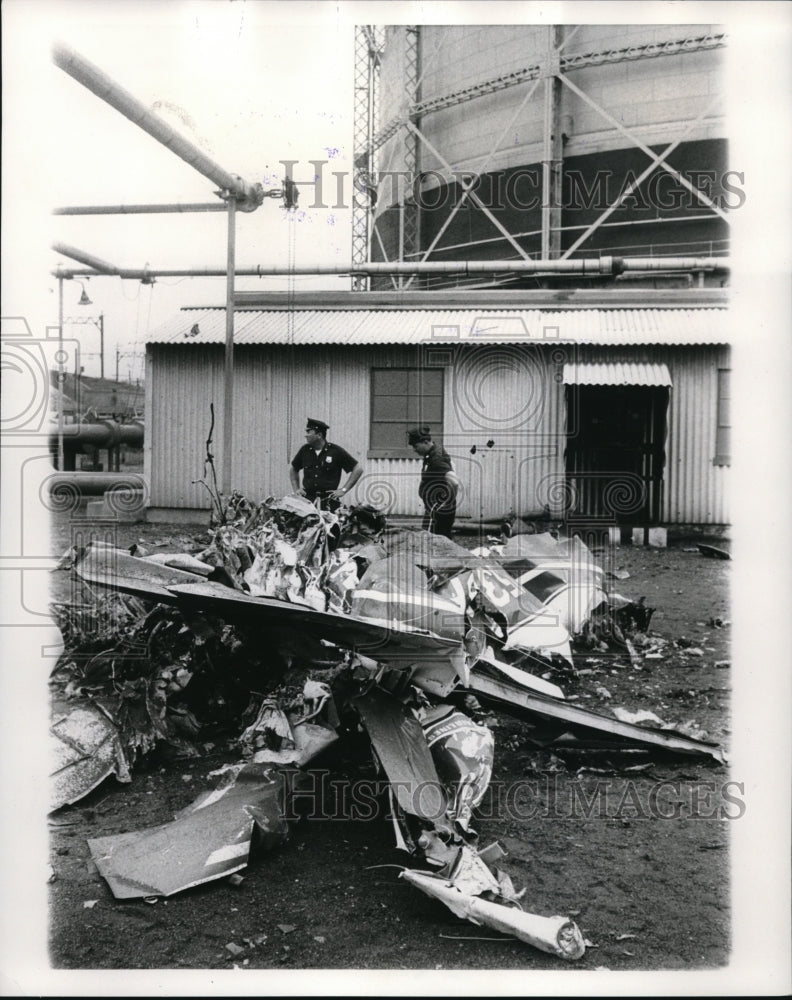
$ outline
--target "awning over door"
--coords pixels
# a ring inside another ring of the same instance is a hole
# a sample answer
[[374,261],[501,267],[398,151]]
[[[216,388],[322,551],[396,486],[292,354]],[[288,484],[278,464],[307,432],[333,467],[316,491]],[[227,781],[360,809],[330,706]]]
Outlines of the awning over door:
[[564,365],[562,382],[566,385],[672,387],[672,382],[667,365],[663,363],[646,363],[624,362],[622,363],[573,363]]

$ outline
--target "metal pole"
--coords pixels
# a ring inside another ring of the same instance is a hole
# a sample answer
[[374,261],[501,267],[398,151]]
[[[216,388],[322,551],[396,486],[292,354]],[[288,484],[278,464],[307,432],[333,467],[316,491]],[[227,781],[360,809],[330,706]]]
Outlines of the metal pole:
[[225,351],[223,440],[223,452],[221,478],[221,491],[228,495],[231,491],[232,474],[233,420],[233,389],[234,367],[233,347],[234,325],[235,238],[235,220],[236,202],[234,198],[229,196],[227,200],[228,214],[226,304],[226,328]]
[[115,376],[115,381],[118,382],[119,378],[119,368],[120,352],[118,346],[116,348],[116,353]]
[[104,380],[104,320],[103,313],[100,313],[99,319],[100,345],[100,377]]
[[63,366],[63,277],[59,275],[59,305],[58,338],[59,349],[58,372],[59,403],[58,420],[58,471],[63,472],[64,468],[63,414],[64,402],[64,382],[60,377]]

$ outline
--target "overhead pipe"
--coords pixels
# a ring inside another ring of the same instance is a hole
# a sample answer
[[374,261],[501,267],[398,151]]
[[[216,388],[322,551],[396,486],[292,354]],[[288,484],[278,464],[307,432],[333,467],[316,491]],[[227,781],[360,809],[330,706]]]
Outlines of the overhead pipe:
[[178,133],[164,120],[152,112],[139,100],[119,85],[92,63],[62,43],[56,43],[53,47],[53,60],[57,66],[101,99],[110,105],[192,167],[234,198],[238,208],[244,211],[253,211],[262,203],[264,194],[262,185],[249,183],[239,176],[228,172],[198,148]]
[[51,496],[78,499],[85,496],[99,496],[111,489],[120,489],[131,492],[145,492],[145,480],[141,475],[132,473],[108,473],[65,471],[52,473],[44,482]]
[[[374,262],[345,265],[323,265],[288,267],[259,265],[246,268],[236,268],[234,272],[237,277],[289,277],[297,275],[347,275],[459,274],[466,275],[490,273],[544,275],[564,274],[581,275],[617,275],[626,271],[699,271],[730,270],[729,258],[709,257],[701,258],[664,257],[646,258],[603,257],[592,259],[581,258],[561,260],[426,262]],[[145,280],[157,277],[227,277],[228,271],[223,268],[164,269],[143,269],[119,268],[114,273],[124,279]],[[100,276],[96,270],[71,269],[51,272],[64,278]]]
[[226,205],[218,201],[209,203],[177,203],[126,205],[67,206],[53,209],[52,214],[60,216],[116,215],[133,214],[195,213],[212,212],[222,212],[226,210]]
[[631,258],[621,258],[623,271],[645,272],[675,270],[694,271],[711,271],[721,269],[728,269],[730,263],[722,258],[714,257],[697,258],[693,257],[635,257]]
[[[62,431],[62,436],[65,448],[88,444],[93,446],[102,448],[115,447],[121,444],[125,444],[134,447],[142,447],[144,439],[144,428],[142,423],[136,422],[122,425],[112,419],[96,423],[65,424]],[[50,443],[56,438],[58,431],[54,428],[50,430]]]
[[[120,269],[98,257],[67,244],[57,242],[52,244],[52,250],[79,262],[87,265],[96,271],[108,275],[119,275]],[[71,277],[71,275],[61,270],[56,272],[64,277]]]

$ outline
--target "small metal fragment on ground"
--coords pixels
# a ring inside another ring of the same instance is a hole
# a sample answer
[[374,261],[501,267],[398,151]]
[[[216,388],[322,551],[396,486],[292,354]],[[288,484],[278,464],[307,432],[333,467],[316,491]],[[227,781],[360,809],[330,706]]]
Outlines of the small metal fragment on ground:
[[51,754],[54,766],[51,775],[52,810],[78,801],[99,785],[109,774],[114,773],[119,781],[127,783],[132,780],[117,727],[93,705],[84,704],[55,719],[50,726]]
[[701,543],[697,546],[700,553],[705,556],[712,558],[730,560],[731,558],[730,554],[723,549],[713,546]]
[[566,960],[575,960],[581,958],[585,951],[582,935],[574,922],[562,916],[545,917],[527,912],[515,907],[505,906],[459,890],[445,879],[424,872],[407,869],[400,876],[428,895],[441,901],[457,916],[512,936],[532,946]]
[[467,936],[449,935],[440,933],[438,937],[445,939],[464,941],[506,942],[512,942],[516,939],[512,937],[503,936],[499,937]]
[[247,864],[254,828],[258,829],[260,842],[271,849],[286,840],[288,832],[283,812],[285,781],[281,772],[263,765],[252,764],[244,767],[226,783],[204,793],[178,815],[173,822],[134,832],[92,839],[88,842],[93,858],[117,899],[159,895],[167,896],[203,883],[230,875]]

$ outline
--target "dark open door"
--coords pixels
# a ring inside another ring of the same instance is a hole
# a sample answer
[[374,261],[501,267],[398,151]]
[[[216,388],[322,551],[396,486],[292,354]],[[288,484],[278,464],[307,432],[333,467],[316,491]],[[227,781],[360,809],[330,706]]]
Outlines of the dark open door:
[[658,524],[663,516],[661,509],[668,393],[667,387],[637,385],[568,385],[567,392],[566,476],[571,489],[573,517],[611,520],[623,524]]

